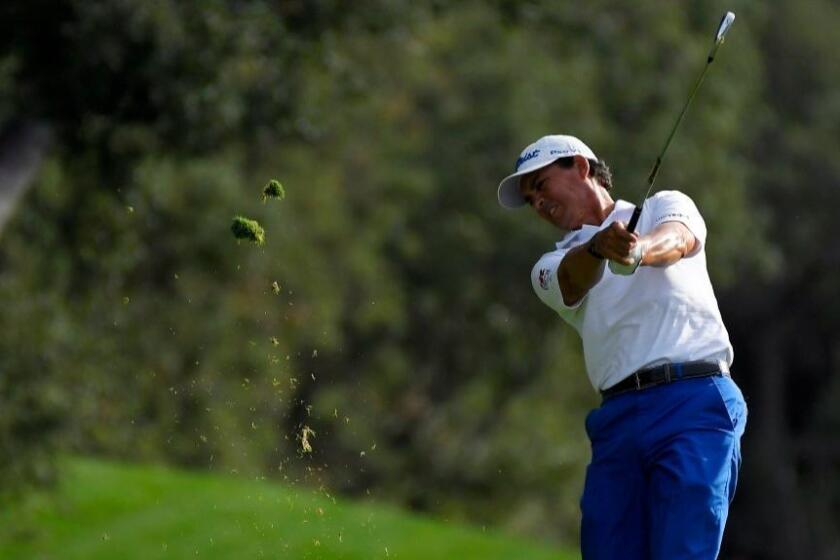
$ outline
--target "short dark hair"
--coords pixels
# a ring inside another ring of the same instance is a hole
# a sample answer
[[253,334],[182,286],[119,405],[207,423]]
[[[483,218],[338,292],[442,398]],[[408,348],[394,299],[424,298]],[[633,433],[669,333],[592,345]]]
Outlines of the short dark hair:
[[[598,160],[586,159],[589,163],[589,176],[595,178],[606,191],[611,191],[612,187],[612,177],[611,172],[606,162],[602,160]],[[564,168],[571,168],[574,164],[574,156],[560,158],[554,162]]]

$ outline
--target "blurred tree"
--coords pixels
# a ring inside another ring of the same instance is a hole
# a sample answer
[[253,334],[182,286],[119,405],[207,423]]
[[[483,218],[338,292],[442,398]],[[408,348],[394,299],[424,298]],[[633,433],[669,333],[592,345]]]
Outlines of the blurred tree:
[[[811,0],[795,3],[774,2],[767,4],[757,34],[764,76],[761,84],[765,106],[755,109],[758,136],[748,155],[753,165],[748,184],[761,211],[766,213],[774,249],[785,258],[773,276],[756,281],[751,275],[731,289],[724,300],[733,320],[733,335],[743,363],[750,365],[746,389],[753,397],[750,403],[754,433],[744,451],[750,466],[742,487],[745,500],[738,502],[733,516],[736,541],[744,550],[755,550],[773,558],[835,558],[840,552],[837,527],[840,522],[840,486],[836,483],[840,468],[836,436],[827,426],[835,425],[840,403],[836,389],[839,376],[835,350],[840,316],[836,298],[838,250],[829,240],[835,235],[830,209],[840,203],[840,170],[835,155],[840,147],[840,97],[837,86],[840,76],[829,32],[840,22],[840,12],[835,3]],[[771,509],[754,507],[762,502],[780,505]]]

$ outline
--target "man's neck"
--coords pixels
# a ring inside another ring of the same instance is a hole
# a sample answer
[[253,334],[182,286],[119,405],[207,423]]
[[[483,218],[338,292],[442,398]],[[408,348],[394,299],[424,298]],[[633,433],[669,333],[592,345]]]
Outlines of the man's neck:
[[597,206],[593,218],[598,221],[591,225],[602,225],[606,218],[615,210],[615,203],[606,189],[600,186],[600,184],[593,185],[594,191],[597,198]]

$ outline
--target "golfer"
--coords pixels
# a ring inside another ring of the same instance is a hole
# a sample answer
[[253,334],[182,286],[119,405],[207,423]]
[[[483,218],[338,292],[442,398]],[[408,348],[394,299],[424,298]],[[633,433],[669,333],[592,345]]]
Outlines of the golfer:
[[556,249],[543,255],[532,269],[532,285],[539,298],[581,334],[588,377],[602,397],[602,404],[587,415],[585,427],[593,449],[582,498],[581,548],[584,560],[646,560],[715,559],[719,552],[728,509],[734,495],[741,460],[740,443],[748,415],[742,394],[728,373],[734,355],[705,266],[706,225],[691,198],[677,191],[662,191],[646,200],[635,234],[625,229],[635,205],[613,198],[610,169],[577,137],[562,135],[544,136],[521,153],[513,173],[499,184],[498,199],[506,209],[530,205],[537,215],[563,232]]

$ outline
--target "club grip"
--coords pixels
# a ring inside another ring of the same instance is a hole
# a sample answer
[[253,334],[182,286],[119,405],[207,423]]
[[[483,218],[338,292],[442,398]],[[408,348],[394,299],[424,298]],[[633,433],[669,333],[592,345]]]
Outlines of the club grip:
[[630,220],[627,226],[627,231],[631,233],[635,231],[636,226],[641,213],[642,207],[637,205],[634,210]]

